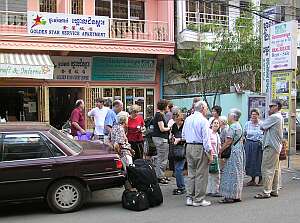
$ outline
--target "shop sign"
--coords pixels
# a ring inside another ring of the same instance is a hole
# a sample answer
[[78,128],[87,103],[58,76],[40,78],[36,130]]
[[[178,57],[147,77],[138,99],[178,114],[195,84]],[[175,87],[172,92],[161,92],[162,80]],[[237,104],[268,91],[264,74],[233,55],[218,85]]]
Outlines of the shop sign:
[[262,27],[262,50],[261,54],[262,58],[261,70],[262,68],[261,75],[262,73],[261,84],[261,89],[262,93],[267,93],[265,94],[270,95],[271,76],[270,65],[270,27],[275,24],[276,17],[276,15],[280,14],[280,7],[275,6],[265,10],[263,14],[267,17],[274,20],[271,20],[263,18]]
[[298,24],[296,20],[278,24],[271,27],[271,40],[270,47],[271,45],[270,70],[272,71],[292,69],[297,69],[297,38]]
[[0,77],[9,77],[7,78],[15,77],[24,78],[43,79],[53,79],[53,67],[46,65],[29,65],[9,64],[1,64],[0,62]]
[[54,79],[58,80],[83,81],[90,81],[91,79],[91,75],[92,61],[91,57],[80,57],[56,56],[52,56],[51,59],[54,65]]
[[27,14],[27,29],[29,34],[35,36],[59,37],[76,38],[87,38],[98,39],[109,38],[109,18],[105,16],[94,16],[73,14],[53,13],[41,12],[37,12],[29,11]]
[[135,58],[113,57],[93,57],[92,76],[92,80],[99,81],[114,81],[137,82],[155,82],[156,64],[156,59],[140,58]]

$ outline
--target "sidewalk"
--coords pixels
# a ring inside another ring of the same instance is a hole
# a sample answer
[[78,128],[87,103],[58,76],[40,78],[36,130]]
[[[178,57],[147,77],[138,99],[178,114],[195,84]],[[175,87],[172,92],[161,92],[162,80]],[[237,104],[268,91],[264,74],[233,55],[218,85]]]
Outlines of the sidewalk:
[[281,162],[281,167],[285,169],[289,169],[293,170],[300,171],[300,155],[299,153],[295,153],[297,154],[290,156],[290,162],[288,162],[288,159],[284,161]]

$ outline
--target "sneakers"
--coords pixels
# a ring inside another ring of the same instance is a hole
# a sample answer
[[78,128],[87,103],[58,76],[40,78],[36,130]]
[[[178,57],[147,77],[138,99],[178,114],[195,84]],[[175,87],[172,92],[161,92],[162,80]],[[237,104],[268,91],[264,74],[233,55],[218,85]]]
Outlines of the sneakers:
[[186,204],[188,206],[193,206],[193,199],[189,197],[187,197]]
[[203,200],[200,202],[194,202],[193,201],[192,206],[197,207],[201,206],[204,207],[212,205],[211,204],[211,202],[209,201]]

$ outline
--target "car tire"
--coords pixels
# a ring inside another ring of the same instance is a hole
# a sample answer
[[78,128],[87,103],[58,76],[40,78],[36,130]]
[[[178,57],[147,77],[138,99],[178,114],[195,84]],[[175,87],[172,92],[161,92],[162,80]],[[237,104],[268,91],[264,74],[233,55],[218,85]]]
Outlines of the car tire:
[[47,202],[52,211],[56,213],[65,213],[72,212],[76,211],[80,209],[84,203],[85,197],[84,189],[83,185],[79,182],[75,180],[71,179],[67,179],[65,180],[61,180],[51,185],[47,193]]

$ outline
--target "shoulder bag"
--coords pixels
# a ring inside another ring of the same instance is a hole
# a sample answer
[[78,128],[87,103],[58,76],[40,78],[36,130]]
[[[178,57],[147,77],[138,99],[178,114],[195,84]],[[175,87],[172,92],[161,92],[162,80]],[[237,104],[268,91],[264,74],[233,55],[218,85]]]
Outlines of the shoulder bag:
[[234,146],[239,142],[243,135],[242,133],[241,135],[237,141],[233,143],[227,148],[223,151],[222,150],[221,157],[222,158],[228,159],[230,157],[231,153],[231,149],[232,145]]

